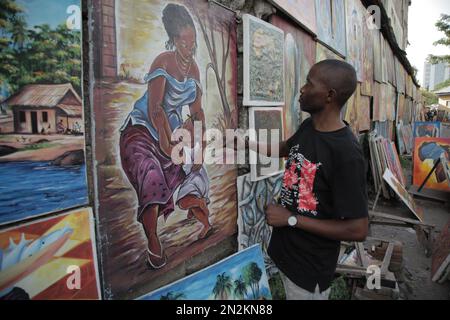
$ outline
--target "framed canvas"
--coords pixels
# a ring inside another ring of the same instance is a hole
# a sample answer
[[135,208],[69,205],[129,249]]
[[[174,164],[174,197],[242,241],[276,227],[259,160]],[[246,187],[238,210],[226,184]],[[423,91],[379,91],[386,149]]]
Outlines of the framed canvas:
[[246,14],[243,16],[244,38],[244,105],[249,106],[279,106],[284,105],[285,101],[284,82],[284,32],[280,29],[262,20],[250,15]]
[[[250,141],[258,141],[264,143],[279,143],[284,140],[283,123],[283,108],[279,107],[273,107],[269,108],[265,107],[253,107],[249,109],[249,135]],[[270,158],[262,154],[258,154],[254,151],[250,151],[251,181],[258,181],[280,173],[284,172],[284,160],[277,158]]]

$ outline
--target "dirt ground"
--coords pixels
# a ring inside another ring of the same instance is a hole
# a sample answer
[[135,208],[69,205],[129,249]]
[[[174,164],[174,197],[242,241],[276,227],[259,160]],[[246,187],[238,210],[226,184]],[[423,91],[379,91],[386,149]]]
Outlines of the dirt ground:
[[[371,236],[386,239],[399,241],[403,243],[403,263],[404,267],[402,275],[403,280],[398,278],[400,291],[400,299],[409,300],[450,300],[450,281],[443,284],[438,284],[431,281],[431,257],[427,258],[424,247],[421,246],[417,239],[414,229],[375,225],[371,227]],[[436,226],[433,236],[436,238],[441,230],[446,225],[450,218],[450,204],[416,197],[417,204],[424,208],[425,223]],[[409,218],[415,218],[406,206],[398,200],[388,201],[380,199],[375,211],[398,215]],[[411,182],[411,171],[410,162],[404,170],[407,181]]]

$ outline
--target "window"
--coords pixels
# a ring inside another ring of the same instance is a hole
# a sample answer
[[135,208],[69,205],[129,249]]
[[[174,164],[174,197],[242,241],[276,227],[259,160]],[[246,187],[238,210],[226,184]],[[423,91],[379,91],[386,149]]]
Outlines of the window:
[[42,116],[43,122],[46,122],[44,123],[48,122],[48,112],[42,112]]
[[19,111],[19,120],[21,123],[25,123],[26,121],[26,113],[23,111]]

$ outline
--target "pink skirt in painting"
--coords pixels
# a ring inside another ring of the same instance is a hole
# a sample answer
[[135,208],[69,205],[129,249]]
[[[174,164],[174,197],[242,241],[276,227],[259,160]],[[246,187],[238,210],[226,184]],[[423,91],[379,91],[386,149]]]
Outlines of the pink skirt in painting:
[[159,142],[155,140],[144,126],[137,125],[133,126],[130,122],[121,134],[120,143],[120,151],[122,167],[128,178],[135,190],[138,198],[139,204],[137,220],[141,222],[142,215],[145,209],[152,205],[159,205],[159,216],[163,215],[166,219],[174,210],[174,204],[173,195],[176,189],[179,187],[186,177],[185,173],[181,165],[175,165],[169,157],[164,154],[160,149]]

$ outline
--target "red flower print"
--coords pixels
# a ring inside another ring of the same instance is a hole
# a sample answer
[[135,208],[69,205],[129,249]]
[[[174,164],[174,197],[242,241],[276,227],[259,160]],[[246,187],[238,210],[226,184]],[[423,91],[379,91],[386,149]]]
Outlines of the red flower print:
[[291,189],[297,184],[299,179],[297,174],[296,173],[297,163],[293,162],[288,170],[285,171],[284,178],[283,182],[286,189]]
[[317,170],[319,165],[311,163],[311,162],[305,159],[302,167],[300,177],[299,194],[299,198],[298,209],[301,211],[306,211],[315,212],[317,209],[318,202],[313,192],[314,182]]

